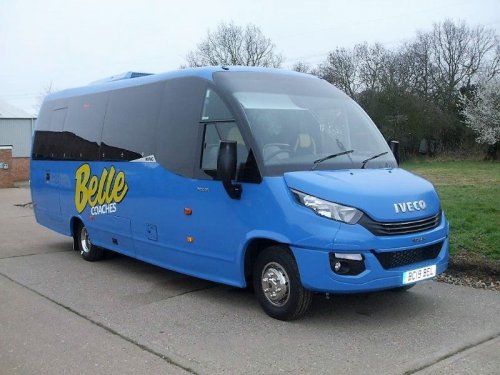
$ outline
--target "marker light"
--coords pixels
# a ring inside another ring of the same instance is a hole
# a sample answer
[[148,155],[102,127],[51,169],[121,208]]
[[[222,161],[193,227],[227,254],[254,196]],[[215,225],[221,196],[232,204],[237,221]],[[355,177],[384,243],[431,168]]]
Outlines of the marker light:
[[362,216],[362,212],[355,208],[338,204],[333,202],[327,201],[292,189],[291,190],[296,197],[299,203],[309,208],[319,215],[330,219],[350,224],[356,224]]

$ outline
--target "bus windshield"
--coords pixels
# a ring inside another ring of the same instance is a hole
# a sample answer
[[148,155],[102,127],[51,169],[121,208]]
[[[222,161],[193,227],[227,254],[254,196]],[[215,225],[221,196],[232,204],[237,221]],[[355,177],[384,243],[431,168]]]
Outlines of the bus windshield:
[[232,72],[228,74],[222,73],[217,77],[243,109],[260,153],[266,170],[278,173],[301,170],[320,170],[364,167],[363,161],[374,156],[379,156],[365,163],[367,168],[396,167],[396,162],[386,142],[375,125],[362,109],[351,99],[333,86],[324,81],[314,77],[263,73]]

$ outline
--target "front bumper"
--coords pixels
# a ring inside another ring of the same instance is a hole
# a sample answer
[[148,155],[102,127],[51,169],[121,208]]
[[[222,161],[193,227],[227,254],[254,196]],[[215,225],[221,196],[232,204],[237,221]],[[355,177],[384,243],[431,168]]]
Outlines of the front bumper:
[[341,275],[335,273],[331,268],[329,258],[330,251],[290,246],[296,259],[300,274],[302,284],[306,289],[317,292],[348,293],[364,292],[388,289],[394,288],[402,286],[403,274],[406,271],[428,266],[432,265],[436,265],[436,274],[442,273],[448,267],[449,247],[448,236],[426,244],[427,245],[442,242],[441,249],[436,258],[414,263],[399,267],[384,269],[374,254],[370,251],[357,251],[363,255],[366,269],[358,275],[353,276]]

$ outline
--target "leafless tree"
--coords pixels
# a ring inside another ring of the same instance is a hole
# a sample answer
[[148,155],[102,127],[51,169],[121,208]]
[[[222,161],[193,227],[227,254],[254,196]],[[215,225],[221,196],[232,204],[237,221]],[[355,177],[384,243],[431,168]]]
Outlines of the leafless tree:
[[320,77],[335,85],[351,97],[355,97],[360,92],[361,84],[359,68],[360,63],[358,54],[356,54],[355,49],[336,48],[335,50],[329,53],[325,63],[321,64],[318,69]]
[[363,89],[373,91],[378,91],[382,89],[382,82],[388,73],[387,69],[391,60],[389,56],[389,51],[384,48],[381,44],[377,43],[370,45],[363,43],[364,44],[359,44],[354,47],[354,52],[359,62],[359,75],[360,79],[363,84]]
[[403,46],[400,52],[400,57],[403,63],[402,64],[401,69],[406,71],[406,79],[410,88],[411,92],[425,99],[430,99],[434,90],[432,78],[432,74],[433,67],[431,63],[431,48],[430,35],[419,32],[417,35],[416,40]]
[[389,49],[379,44],[359,44],[350,49],[338,48],[330,52],[324,63],[319,66],[319,75],[340,88],[360,102],[386,133],[390,135],[399,134],[405,146],[410,149],[423,137],[432,137],[444,148],[456,148],[467,136],[461,123],[459,96],[460,91],[473,95],[476,88],[500,76],[500,41],[496,32],[483,26],[469,27],[465,23],[448,20],[434,25],[430,31],[418,33],[414,40],[394,49]]
[[46,84],[38,94],[37,97],[37,101],[35,105],[33,106],[34,112],[34,113],[38,113],[41,107],[46,96],[54,92],[58,91],[54,86],[53,82],[52,81],[48,84]]
[[319,66],[319,75],[323,78],[337,86],[347,93],[349,96],[354,97],[363,91],[374,92],[383,90],[386,85],[395,85],[400,80],[398,66],[399,62],[395,53],[387,49],[382,45],[377,43],[372,45],[365,43],[355,45],[352,49],[338,48],[328,54],[327,61]]
[[479,77],[492,77],[498,74],[500,68],[499,51],[499,39],[493,30],[480,26],[473,28],[468,27],[463,21],[458,23],[448,20],[442,23],[434,24],[433,31],[426,33],[420,33],[417,38],[418,47],[424,48],[425,55],[421,62],[421,75],[419,79],[427,84],[427,89],[434,91],[434,97],[442,106],[455,106],[458,91],[462,87],[468,87],[477,82]]
[[310,65],[304,62],[299,61],[294,64],[291,69],[298,72],[305,73],[311,73],[312,71],[312,69]]
[[258,27],[252,24],[248,24],[245,28],[238,26],[233,23],[220,23],[214,32],[209,30],[205,39],[199,43],[196,49],[188,53],[186,58],[188,67],[193,67],[223,65],[237,65],[250,66],[273,67],[280,67],[282,62],[283,58],[279,53],[275,52],[275,47],[270,38],[267,38]]

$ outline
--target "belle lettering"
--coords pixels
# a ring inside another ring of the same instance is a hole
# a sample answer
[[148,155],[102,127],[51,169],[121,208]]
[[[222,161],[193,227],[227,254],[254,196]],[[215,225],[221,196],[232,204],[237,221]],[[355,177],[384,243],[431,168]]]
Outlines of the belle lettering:
[[120,203],[124,198],[128,191],[128,186],[125,179],[125,174],[121,171],[117,173],[113,165],[108,171],[105,167],[100,176],[91,176],[91,169],[89,164],[84,164],[77,169],[75,177],[76,177],[75,204],[76,208],[79,213],[83,212],[87,205],[92,206],[115,203]]

